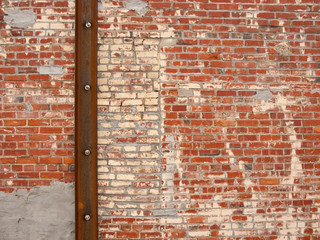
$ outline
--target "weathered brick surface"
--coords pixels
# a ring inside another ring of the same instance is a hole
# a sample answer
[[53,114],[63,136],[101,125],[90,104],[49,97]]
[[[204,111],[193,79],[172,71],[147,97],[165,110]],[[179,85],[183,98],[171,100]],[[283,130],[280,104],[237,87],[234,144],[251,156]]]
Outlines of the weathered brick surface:
[[0,116],[0,191],[9,192],[19,188],[31,188],[44,185],[49,185],[53,181],[62,181],[69,182],[74,180],[73,166],[74,162],[74,51],[74,1],[60,1],[47,0],[43,1],[0,1],[0,91],[1,95]]
[[[98,74],[98,134],[99,236],[103,239],[320,239],[320,172],[319,153],[320,127],[319,114],[320,82],[319,59],[320,22],[319,17],[320,4],[318,0],[227,0],[163,1],[116,0],[112,1],[99,1]],[[1,1],[0,77],[1,104],[0,109],[0,190],[7,192],[20,188],[30,188],[49,184],[53,181],[73,181],[74,113],[74,1],[46,1]],[[18,23],[13,16],[21,11],[26,20]]]
[[320,237],[319,228],[319,132],[319,54],[318,47],[320,22],[318,1],[253,1],[249,0],[195,1],[150,1],[146,2],[130,0],[126,1],[101,1],[99,11],[99,188],[100,239],[316,239]]

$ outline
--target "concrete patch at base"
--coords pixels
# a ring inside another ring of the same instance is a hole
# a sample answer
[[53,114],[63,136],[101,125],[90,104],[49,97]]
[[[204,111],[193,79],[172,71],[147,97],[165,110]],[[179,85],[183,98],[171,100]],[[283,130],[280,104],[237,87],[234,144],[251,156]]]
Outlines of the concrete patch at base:
[[1,217],[0,232],[0,240],[73,240],[75,237],[75,222],[74,224],[75,214],[74,184],[69,184],[57,182],[52,184],[51,186],[46,186],[33,189],[28,192],[25,190],[17,190],[16,192],[8,194],[0,192],[0,213]]
[[15,9],[10,9],[6,10],[7,15],[4,16],[4,20],[6,23],[12,27],[22,28],[26,28],[35,24],[36,20],[36,13],[35,13],[31,10],[21,10],[17,9],[13,8]]

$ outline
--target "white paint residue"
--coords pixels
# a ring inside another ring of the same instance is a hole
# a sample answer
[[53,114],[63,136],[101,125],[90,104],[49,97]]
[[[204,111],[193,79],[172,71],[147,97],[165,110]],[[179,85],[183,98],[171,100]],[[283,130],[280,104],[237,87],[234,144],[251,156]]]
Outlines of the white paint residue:
[[[230,143],[226,143],[226,151],[228,154],[230,158],[230,162],[231,164],[235,164],[236,163],[233,152],[232,151],[230,148]],[[224,131],[225,133],[225,129],[224,127]]]
[[243,161],[239,161],[239,169],[243,171],[245,171],[245,162]]
[[256,185],[253,181],[249,179],[245,179],[244,182],[243,182],[246,187],[255,186]]
[[292,150],[291,155],[291,170],[289,178],[283,179],[280,183],[285,184],[293,185],[293,187],[292,191],[289,196],[291,200],[293,198],[293,194],[297,192],[298,190],[296,186],[294,184],[294,179],[301,176],[302,172],[302,166],[298,157],[296,153],[296,150],[301,148],[301,141],[298,140],[293,126],[293,122],[289,122],[285,124],[287,125],[286,129],[289,135],[289,139],[292,144],[291,146]]
[[265,112],[272,109],[281,107],[282,111],[286,111],[286,106],[289,105],[293,104],[297,102],[297,99],[289,99],[285,97],[280,94],[279,94],[275,97],[275,101],[273,102],[263,102],[263,104],[258,104],[254,106],[253,107],[253,112],[256,113]]
[[163,38],[174,38],[175,36],[175,30],[171,27],[169,27],[167,31],[163,32],[160,33],[162,39]]

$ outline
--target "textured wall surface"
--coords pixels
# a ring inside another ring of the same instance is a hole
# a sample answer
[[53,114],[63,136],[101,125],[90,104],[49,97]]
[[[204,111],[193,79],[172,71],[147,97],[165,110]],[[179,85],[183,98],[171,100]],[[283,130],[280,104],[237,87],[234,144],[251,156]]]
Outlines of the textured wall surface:
[[39,188],[35,188],[30,191],[20,189],[13,193],[8,194],[6,193],[0,192],[0,197],[1,201],[0,208],[1,219],[0,232],[0,240],[30,240],[34,239],[41,240],[75,240],[75,231],[74,220],[75,216],[74,211],[75,207],[74,202],[74,189],[73,184],[55,183],[50,186],[46,186]]
[[100,239],[267,239],[320,239],[320,163],[319,159],[320,135],[320,82],[319,59],[320,21],[319,16],[320,4],[319,0],[178,0],[164,1],[117,0],[113,1],[101,1],[99,7],[99,96],[99,191]]
[[74,150],[74,54],[74,1],[55,1],[51,0],[35,1],[4,1],[0,0],[0,19],[1,28],[0,47],[0,91],[1,95],[0,120],[0,190],[8,193],[20,188],[31,188],[50,184],[54,180],[69,182],[74,180]]
[[[320,1],[316,0],[178,0],[163,1],[121,0],[99,2],[98,69],[98,129],[99,239],[195,239],[200,240],[231,239],[320,239],[320,29]],[[1,212],[6,214],[23,203],[29,209],[35,209],[30,216],[37,216],[44,205],[38,201],[28,201],[30,194],[37,193],[38,199],[48,201],[49,196],[60,192],[53,181],[72,182],[74,178],[74,119],[74,1],[56,1],[50,0],[32,1],[0,0],[0,100],[0,174],[1,206],[13,199],[9,209]],[[73,199],[64,194],[63,198],[53,198],[52,213],[73,205]],[[41,233],[44,239],[51,239],[48,234],[60,226],[58,217],[43,223],[47,230]],[[65,233],[59,239],[73,238],[73,226],[71,222]],[[28,227],[27,221],[21,218],[11,228]],[[62,188],[70,194],[74,190],[67,183],[61,183]],[[8,235],[4,240],[19,239],[17,235]],[[42,239],[29,232],[31,239]]]
[[[68,183],[74,181],[74,57],[74,1],[66,1],[44,0],[37,1],[21,0],[0,0],[0,193],[0,240],[29,240],[33,239],[46,240],[74,240],[74,188]],[[57,181],[62,183],[53,183]]]

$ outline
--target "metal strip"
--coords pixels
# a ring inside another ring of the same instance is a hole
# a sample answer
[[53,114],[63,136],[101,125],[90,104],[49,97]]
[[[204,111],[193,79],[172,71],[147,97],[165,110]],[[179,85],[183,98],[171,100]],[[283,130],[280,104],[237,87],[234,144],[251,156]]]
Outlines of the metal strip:
[[97,194],[97,95],[97,4],[97,0],[76,0],[76,96],[75,110],[76,128],[75,132],[76,136],[76,201],[76,240],[91,240],[98,239],[98,233]]

